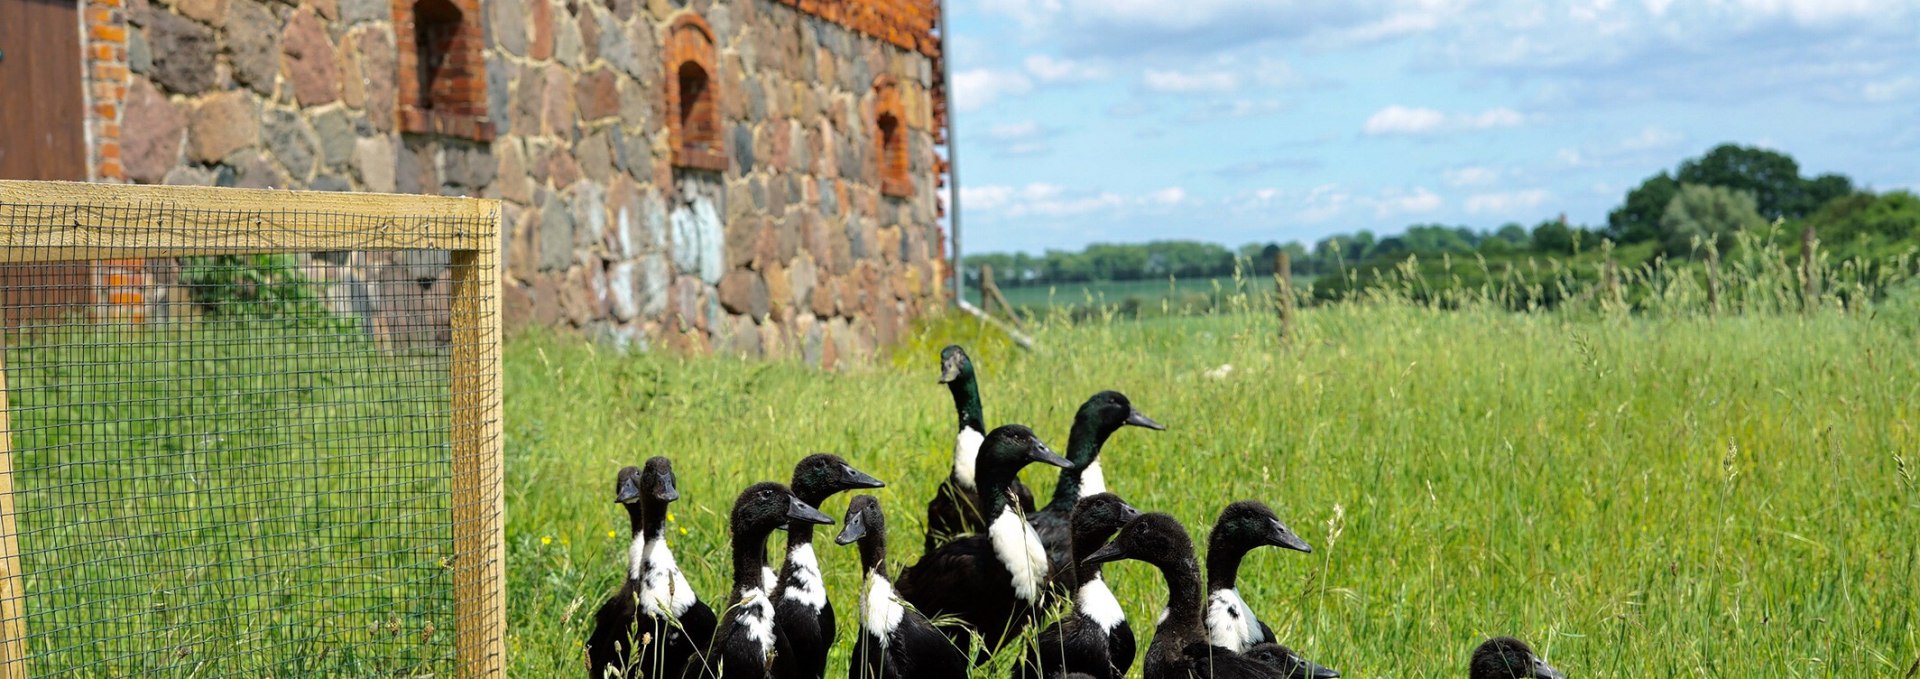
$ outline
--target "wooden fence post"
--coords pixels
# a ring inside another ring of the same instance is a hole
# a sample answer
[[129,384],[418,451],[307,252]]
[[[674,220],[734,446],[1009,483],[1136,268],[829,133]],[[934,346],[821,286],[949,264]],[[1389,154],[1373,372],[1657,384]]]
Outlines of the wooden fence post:
[[1819,273],[1815,270],[1816,262],[1817,237],[1815,231],[1811,226],[1803,229],[1801,266],[1803,309],[1807,311],[1815,310],[1819,305]]
[[1291,326],[1293,321],[1295,300],[1291,279],[1291,266],[1289,253],[1283,250],[1275,254],[1274,263],[1274,272],[1276,288],[1276,304],[1279,323],[1279,332],[1281,340],[1285,340],[1292,335]]
[[462,250],[451,253],[453,286],[451,307],[452,345],[452,490],[455,606],[456,678],[505,677],[506,584],[505,573],[503,455],[500,258],[495,238],[482,250]]
[[[0,679],[23,679],[28,676],[26,633],[22,561],[17,538],[19,534],[13,497],[13,464],[10,412],[5,371],[5,335],[0,335]],[[4,323],[0,323],[0,333],[4,332]]]

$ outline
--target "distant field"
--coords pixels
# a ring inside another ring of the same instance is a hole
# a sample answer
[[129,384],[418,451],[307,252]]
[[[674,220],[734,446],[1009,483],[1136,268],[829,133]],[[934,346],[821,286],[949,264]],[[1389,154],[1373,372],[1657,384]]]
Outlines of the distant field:
[[[736,492],[754,480],[788,478],[792,462],[810,451],[836,451],[891,485],[877,492],[888,513],[896,565],[917,560],[924,504],[949,466],[953,418],[946,392],[934,383],[937,347],[951,340],[969,345],[979,362],[988,421],[1032,423],[1045,440],[1063,446],[1073,409],[1096,389],[1120,389],[1169,431],[1123,430],[1103,457],[1111,487],[1141,509],[1170,512],[1201,536],[1223,504],[1242,497],[1266,500],[1316,549],[1311,555],[1257,551],[1242,569],[1242,591],[1287,644],[1351,677],[1464,677],[1467,654],[1482,637],[1508,633],[1530,639],[1556,666],[1576,677],[1903,677],[1920,653],[1920,405],[1920,364],[1913,313],[1724,316],[1438,311],[1402,302],[1373,301],[1304,309],[1292,344],[1277,347],[1272,315],[1254,312],[1077,324],[1040,323],[1037,353],[1015,353],[972,320],[953,317],[924,329],[887,365],[828,374],[794,364],[656,355],[622,356],[556,337],[525,337],[507,353],[510,648],[514,676],[577,675],[592,614],[625,573],[626,521],[610,498],[614,470],[658,454],[675,458],[682,486],[673,545],[702,598],[720,603],[728,590],[725,516]],[[844,676],[858,585],[857,555],[829,545],[819,550],[842,629],[827,676]],[[1156,574],[1135,562],[1107,571],[1144,644],[1166,593]],[[1024,479],[1045,497],[1054,475],[1030,468]],[[822,510],[839,518],[848,499],[835,497]]]
[[[1243,288],[1265,293],[1274,289],[1271,277],[1260,276],[1237,279],[1232,277],[1122,281],[1105,281],[1001,288],[1011,305],[1038,313],[1056,307],[1118,306],[1123,305],[1137,306],[1148,312],[1195,313],[1210,310],[1214,307],[1216,292],[1232,293],[1237,289]],[[1304,285],[1305,281],[1297,278],[1295,283]],[[978,290],[972,290],[973,297],[978,298]]]

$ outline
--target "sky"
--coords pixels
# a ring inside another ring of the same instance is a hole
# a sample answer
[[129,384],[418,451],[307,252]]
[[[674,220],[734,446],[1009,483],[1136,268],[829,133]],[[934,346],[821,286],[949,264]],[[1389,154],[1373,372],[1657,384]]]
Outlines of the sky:
[[1599,225],[1639,181],[1726,142],[1770,148],[1794,156],[1807,176],[1836,171],[1873,190],[1920,190],[1920,3],[1913,0],[1573,0],[948,0],[964,252],[1074,250],[1088,243],[1187,238],[1228,244],[1313,240],[1362,228],[1389,235],[1419,222],[1494,228],[1508,222],[1532,224],[1564,214],[1574,224]]

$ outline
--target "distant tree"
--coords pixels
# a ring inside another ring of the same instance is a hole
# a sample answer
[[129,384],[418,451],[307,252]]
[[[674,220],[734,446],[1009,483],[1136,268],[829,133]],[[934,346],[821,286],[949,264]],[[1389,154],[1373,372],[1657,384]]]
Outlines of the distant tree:
[[1679,183],[1667,171],[1663,171],[1648,178],[1628,193],[1623,204],[1608,214],[1607,235],[1618,243],[1627,244],[1654,240],[1660,236],[1660,220],[1670,202],[1679,189]]
[[1856,194],[1857,190],[1849,177],[1835,173],[1827,173],[1806,181],[1803,188],[1804,201],[1798,210],[1796,216],[1809,216],[1818,211],[1832,201]]
[[1543,253],[1558,254],[1573,254],[1576,250],[1576,232],[1562,219],[1544,221],[1537,225],[1532,232],[1531,241],[1535,250]]
[[1526,249],[1531,247],[1531,238],[1525,227],[1520,224],[1511,222],[1504,225],[1494,233],[1494,238],[1505,241],[1519,249]]
[[1732,248],[1735,235],[1745,230],[1765,228],[1767,222],[1757,210],[1755,197],[1748,193],[1722,186],[1683,185],[1661,218],[1662,240],[1667,254],[1675,256],[1687,256],[1694,252],[1695,242],[1711,243],[1722,253]]
[[1807,199],[1797,161],[1785,154],[1766,149],[1722,143],[1700,158],[1685,160],[1680,165],[1675,179],[1682,184],[1724,187],[1748,193],[1752,197],[1758,214],[1769,220],[1785,217],[1801,217],[1819,206],[1806,206]]

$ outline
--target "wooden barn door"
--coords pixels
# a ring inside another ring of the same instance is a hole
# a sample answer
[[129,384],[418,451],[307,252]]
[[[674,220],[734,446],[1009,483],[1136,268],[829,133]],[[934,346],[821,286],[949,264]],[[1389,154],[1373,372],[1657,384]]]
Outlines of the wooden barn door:
[[[84,127],[87,119],[83,101],[79,11],[77,0],[0,0],[0,179],[85,181],[88,177]],[[52,320],[77,307],[94,303],[90,267],[85,262],[35,265],[9,265],[0,254],[0,310],[7,328]]]

